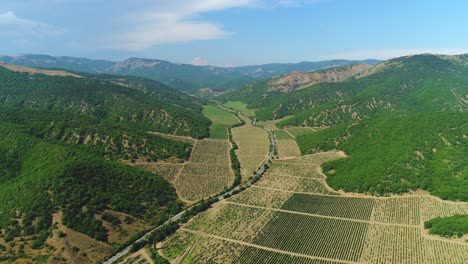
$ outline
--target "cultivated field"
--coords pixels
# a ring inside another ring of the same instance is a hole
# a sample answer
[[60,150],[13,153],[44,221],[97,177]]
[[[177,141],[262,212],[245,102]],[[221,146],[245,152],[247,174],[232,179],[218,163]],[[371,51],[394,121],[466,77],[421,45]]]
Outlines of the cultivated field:
[[428,195],[410,195],[390,197],[377,197],[336,192],[327,186],[319,165],[325,161],[345,157],[344,153],[335,151],[287,159],[275,160],[271,167],[261,180],[245,191],[219,203],[213,208],[197,216],[163,244],[168,247],[162,251],[166,257],[179,263],[468,263],[468,243],[428,235],[423,228],[424,221],[440,216],[448,216],[468,213],[468,203],[443,201]]
[[234,141],[236,142],[239,148],[236,152],[238,158],[241,166],[241,173],[244,180],[254,175],[254,171],[258,169],[266,158],[269,152],[269,148],[270,144],[268,137],[268,133],[264,130],[255,126],[251,125],[251,122],[248,118],[244,117],[246,123],[244,126],[233,128],[232,131]]
[[221,192],[227,187],[231,185],[234,179],[234,175],[231,168],[229,152],[232,146],[228,139],[228,128],[240,122],[234,115],[215,106],[204,106],[203,114],[213,122],[210,139],[198,140],[190,138],[162,134],[158,133],[160,135],[175,140],[189,142],[193,144],[191,155],[188,162],[139,162],[135,165],[160,175],[173,184],[180,198],[187,202],[194,202]]
[[230,162],[229,151],[232,145],[226,140],[205,139],[197,142],[194,146],[189,162],[183,165],[180,171],[172,181],[180,197],[188,201],[196,201],[200,199],[205,198],[223,191],[225,187],[229,187],[232,183],[234,179],[234,175],[231,169]]
[[210,138],[215,139],[228,139],[228,128],[240,122],[233,114],[218,108],[218,107],[212,105],[208,105],[203,107],[203,114],[209,119],[213,122],[213,123],[210,129]]
[[250,117],[256,116],[255,115],[255,113],[256,109],[248,109],[246,104],[242,102],[238,101],[234,101],[233,103],[232,101],[224,104],[222,105],[224,106],[231,109],[239,111],[244,115]]

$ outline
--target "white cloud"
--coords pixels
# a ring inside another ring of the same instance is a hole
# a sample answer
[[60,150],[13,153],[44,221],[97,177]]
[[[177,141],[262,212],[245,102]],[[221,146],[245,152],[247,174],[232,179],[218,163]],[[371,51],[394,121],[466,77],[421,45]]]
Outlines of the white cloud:
[[307,4],[314,4],[325,1],[323,0],[278,0],[273,2],[279,6],[295,7],[299,7],[303,6]]
[[8,12],[0,14],[0,36],[5,36],[14,38],[35,37],[41,37],[59,34],[63,32],[63,30],[54,26],[38,21],[30,20],[17,17],[12,11],[8,11]]
[[223,11],[228,9],[245,7],[254,8],[297,6],[312,3],[316,3],[324,0],[174,0],[170,1],[164,0],[156,0],[154,7],[138,12],[133,13],[123,19],[119,18],[123,25],[123,30],[110,36],[106,37],[105,42],[107,46],[114,48],[135,51],[143,50],[150,47],[161,44],[187,42],[199,40],[208,40],[224,38],[233,34],[222,27],[224,26],[211,22],[202,20],[201,16],[206,13]]
[[254,0],[190,0],[188,1],[177,0],[173,1],[156,1],[158,6],[148,11],[144,11],[132,14],[125,20],[127,29],[119,33],[109,37],[106,42],[112,47],[120,49],[131,50],[142,50],[159,44],[185,42],[197,40],[207,40],[223,38],[233,33],[224,30],[222,26],[217,24],[200,20],[199,16],[204,13],[223,10],[232,8],[249,6],[254,3]]
[[419,54],[428,53],[434,54],[451,55],[455,55],[468,53],[468,48],[461,49],[447,48],[415,48],[413,49],[400,49],[378,50],[362,51],[342,53],[333,54],[321,57],[321,59],[343,59],[354,60],[371,59],[375,59],[384,60],[403,56]]
[[193,65],[200,66],[205,66],[209,65],[209,63],[207,59],[204,59],[200,57],[195,57],[194,59],[193,57],[192,63]]

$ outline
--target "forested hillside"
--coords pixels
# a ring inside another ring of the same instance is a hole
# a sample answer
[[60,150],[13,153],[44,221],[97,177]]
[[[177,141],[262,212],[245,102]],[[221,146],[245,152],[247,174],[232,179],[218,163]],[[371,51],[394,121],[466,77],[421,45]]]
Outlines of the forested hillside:
[[38,137],[51,138],[71,143],[88,145],[110,158],[123,159],[138,158],[155,160],[168,158],[174,156],[182,159],[188,156],[189,146],[154,135],[148,135],[147,132],[159,132],[178,135],[185,135],[200,138],[208,136],[210,121],[203,116],[201,106],[198,100],[156,82],[135,77],[87,76],[81,78],[69,77],[60,77],[13,72],[0,67],[0,117],[13,123],[27,127],[30,132]]
[[[171,140],[147,132],[158,132],[200,138],[208,136],[211,122],[202,115],[201,101],[157,82],[137,77],[118,77],[107,75],[53,76],[30,73],[31,69],[21,69],[22,73],[0,68],[0,261],[13,261],[20,258],[36,261],[38,256],[52,254],[68,256],[57,248],[45,245],[47,240],[60,241],[65,248],[78,243],[80,238],[73,237],[65,238],[66,234],[54,232],[62,223],[68,229],[80,232],[95,240],[105,242],[98,247],[116,248],[145,228],[158,224],[177,212],[182,206],[173,187],[161,177],[138,168],[124,165],[120,162],[153,161],[170,159],[181,161],[188,158],[192,147],[189,143]],[[92,262],[102,258],[108,250],[103,250],[100,254],[91,256]],[[81,261],[89,261],[86,255],[73,254],[68,260],[79,257]],[[76,246],[76,250],[92,250],[92,244],[87,244],[88,249]],[[52,220],[59,216],[61,220]]]
[[240,100],[246,102],[250,108],[257,109],[256,118],[260,120],[276,119],[291,116],[276,124],[281,127],[296,126],[329,127],[318,132],[300,136],[296,139],[303,154],[334,149],[344,150],[350,157],[326,163],[323,168],[328,177],[327,181],[331,187],[347,191],[379,194],[400,193],[418,189],[428,190],[433,194],[446,199],[467,201],[468,162],[465,158],[468,154],[466,136],[468,132],[468,77],[468,69],[466,65],[466,56],[451,56],[417,55],[390,60],[366,70],[342,82],[316,84],[290,92],[268,90],[263,82],[255,83],[230,96],[226,96],[226,100]]
[[249,108],[258,109],[256,116],[258,120],[277,119],[294,114],[294,118],[288,119],[283,125],[327,126],[353,120],[362,120],[374,113],[379,113],[388,111],[402,114],[408,111],[455,110],[466,109],[466,104],[463,104],[464,95],[461,90],[467,85],[466,73],[467,69],[462,63],[432,55],[417,55],[417,56],[397,58],[375,66],[349,79],[339,82],[328,82],[311,85],[300,90],[286,93],[278,91],[268,91],[268,83],[274,80],[250,84],[240,90],[222,97],[227,100],[247,102]]

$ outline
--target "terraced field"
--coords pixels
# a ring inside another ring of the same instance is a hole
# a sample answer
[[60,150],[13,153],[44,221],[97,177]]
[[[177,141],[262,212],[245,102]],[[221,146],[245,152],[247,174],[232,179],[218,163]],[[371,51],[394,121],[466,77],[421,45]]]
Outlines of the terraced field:
[[235,152],[238,158],[241,166],[241,173],[243,180],[245,180],[254,175],[254,171],[258,169],[266,158],[269,152],[269,148],[270,144],[268,137],[268,132],[262,129],[251,124],[251,120],[246,117],[242,117],[246,123],[244,126],[238,127],[232,129],[233,138],[239,147],[239,149]]
[[319,166],[325,161],[345,157],[343,152],[329,152],[274,161],[271,167],[261,180],[245,191],[219,203],[213,208],[197,216],[163,244],[168,248],[162,250],[165,256],[171,260],[177,259],[178,263],[468,263],[468,243],[430,236],[423,229],[423,221],[439,216],[448,216],[468,212],[468,203],[454,202],[446,202],[425,194],[389,197],[376,197],[336,192],[327,187]]

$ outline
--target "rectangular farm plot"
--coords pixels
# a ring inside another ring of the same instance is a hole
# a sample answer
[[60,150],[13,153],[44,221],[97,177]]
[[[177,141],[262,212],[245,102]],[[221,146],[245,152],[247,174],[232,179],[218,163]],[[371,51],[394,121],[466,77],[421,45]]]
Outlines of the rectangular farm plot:
[[277,149],[279,158],[283,158],[296,157],[300,156],[301,154],[300,150],[295,140],[281,140],[277,142]]
[[277,212],[272,211],[259,208],[255,208],[238,205],[230,203],[222,203],[217,205],[211,210],[205,212],[195,217],[186,227],[187,229],[201,232],[212,235],[249,242],[253,241],[258,233]]
[[215,106],[209,105],[203,107],[203,113],[207,118],[211,120],[213,124],[210,128],[210,138],[215,139],[228,139],[228,128],[240,122],[233,114],[227,111],[221,109]]
[[273,132],[275,136],[278,141],[285,140],[291,140],[295,139],[286,131],[281,129],[279,130],[274,130]]
[[421,236],[421,230],[417,228],[408,227],[390,226],[374,224],[369,227],[368,236],[366,240],[366,245],[363,256],[363,261],[367,263],[428,263],[425,255],[424,241]]
[[421,197],[396,197],[394,198],[387,198],[377,199],[374,213],[373,220],[378,222],[411,225],[420,225],[420,217]]
[[183,168],[179,177],[175,180],[174,184],[181,198],[190,201],[196,201],[210,196],[219,193],[232,184],[234,176],[230,167],[230,162],[229,151],[231,144],[226,140],[220,140],[207,139],[198,141],[194,146],[190,160]]
[[192,151],[192,158],[195,157],[209,155],[215,155],[222,156],[228,158],[229,156],[228,151],[231,147],[230,143],[226,140],[222,140],[204,139],[206,140],[202,140],[198,141]]
[[332,219],[280,212],[276,215],[266,226],[255,240],[254,244],[296,253],[326,258],[359,262],[364,246],[367,230],[369,224],[365,223],[344,220]]
[[453,202],[443,201],[434,197],[422,197],[421,217],[421,221],[424,222],[437,217],[445,217],[452,216],[458,214],[468,214],[468,202]]
[[206,198],[215,194],[219,193],[232,184],[232,177],[215,177],[211,176],[197,175],[182,174],[174,181],[174,185],[177,190],[177,192],[181,195],[183,199],[190,201],[197,201]]
[[253,171],[259,168],[268,155],[269,151],[270,142],[269,141],[269,136],[267,132],[257,127],[251,125],[247,119],[245,126],[237,127],[232,129],[233,138],[239,148],[236,152],[238,158],[241,166],[241,173],[244,180],[253,175]]
[[346,156],[343,152],[339,151],[329,151],[325,152],[321,152],[313,154],[301,156],[296,158],[279,161],[281,162],[299,164],[321,164],[328,161],[335,160],[341,158],[345,158]]
[[179,263],[232,263],[236,261],[244,250],[246,246],[236,243],[229,242],[224,240],[198,235],[186,230],[182,229],[177,231],[175,235],[172,236],[164,242],[163,253],[169,260],[174,261],[179,256],[185,253],[188,253],[184,259],[184,262],[176,262]]
[[316,132],[316,130],[312,128],[304,127],[293,127],[291,128],[287,128],[288,132],[289,132],[296,137],[303,135],[304,135]]
[[298,256],[285,253],[277,252],[249,246],[246,246],[240,253],[240,257],[236,259],[233,263],[238,264],[256,264],[260,263],[265,264],[337,264],[341,262],[329,261]]
[[228,177],[231,175],[229,166],[225,164],[215,164],[193,163],[188,163],[184,168],[182,172],[182,174],[194,175],[199,175],[216,177],[223,178]]
[[369,263],[432,263],[436,264],[441,263],[468,263],[468,244],[454,243],[448,240],[431,239],[425,238],[422,234],[422,230],[418,227],[393,226],[373,224],[369,227],[368,237],[363,255],[362,261]]
[[363,220],[370,220],[371,218],[373,208],[375,204],[375,199],[371,198],[338,197],[303,194],[293,194],[291,198],[283,205],[281,209],[305,213],[321,215],[334,217]]
[[235,203],[264,207],[270,208],[274,208],[278,209],[282,207],[285,202],[293,195],[292,193],[272,190],[259,188],[250,188],[240,193],[242,194],[235,195],[228,199],[228,201]]
[[210,128],[210,138],[213,139],[228,139],[228,128],[232,126],[229,125],[219,124],[212,124]]
[[314,178],[325,179],[325,175],[320,172],[320,166],[313,164],[309,165],[303,164],[296,164],[278,161],[274,161],[268,171],[269,173],[279,175],[283,175],[299,177]]
[[305,193],[316,194],[327,194],[332,195],[336,194],[332,189],[327,188],[323,180],[294,177],[280,176],[267,173],[261,180],[257,182],[256,186],[260,187],[286,191],[291,192]]

